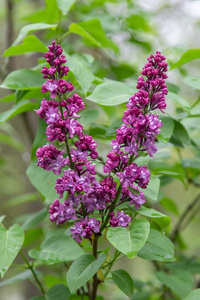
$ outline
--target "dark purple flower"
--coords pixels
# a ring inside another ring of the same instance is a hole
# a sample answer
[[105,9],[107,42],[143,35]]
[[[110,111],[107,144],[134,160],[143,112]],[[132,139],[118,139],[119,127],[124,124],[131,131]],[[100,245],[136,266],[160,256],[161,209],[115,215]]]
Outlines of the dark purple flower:
[[[54,171],[52,172],[56,175],[60,175],[61,171],[61,167],[62,168],[67,164],[67,160],[63,158],[63,154],[59,154],[57,158],[57,160],[49,160],[50,165],[45,169],[48,171]],[[63,150],[62,152],[64,152]]]
[[80,221],[74,223],[75,227],[71,227],[71,229],[70,229],[73,235],[72,238],[77,239],[75,240],[79,243],[81,243],[83,237],[87,239],[90,239],[93,233],[98,233],[100,228],[100,221],[99,221],[95,218],[94,217],[90,219],[88,218],[90,217],[86,216],[85,219],[80,219]]

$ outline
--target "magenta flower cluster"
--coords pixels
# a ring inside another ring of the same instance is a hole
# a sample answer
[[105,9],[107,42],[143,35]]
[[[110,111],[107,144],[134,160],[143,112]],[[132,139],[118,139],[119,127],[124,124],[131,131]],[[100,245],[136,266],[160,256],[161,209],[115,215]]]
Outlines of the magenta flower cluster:
[[[139,187],[145,189],[149,183],[150,171],[145,167],[138,167],[136,163],[132,163],[133,159],[139,155],[147,152],[151,158],[157,150],[157,146],[155,144],[156,137],[160,132],[160,128],[162,124],[157,115],[151,113],[152,110],[159,109],[163,112],[166,107],[165,96],[168,92],[167,87],[165,83],[167,67],[164,56],[157,50],[156,55],[150,56],[141,74],[146,77],[146,82],[143,76],[139,76],[137,84],[137,88],[139,91],[129,99],[126,110],[122,119],[123,123],[120,128],[116,130],[116,139],[111,142],[112,150],[107,156],[108,158],[104,167],[104,172],[109,174],[113,172],[120,178],[120,182],[122,186],[122,191],[121,202],[126,199],[130,200],[129,204],[134,204],[136,208],[140,208],[141,204],[145,203],[145,198],[143,192],[137,188]],[[134,195],[128,187],[138,190],[139,193]]]
[[[102,224],[99,218],[91,216],[96,211],[103,219],[105,215],[109,216],[109,223],[104,225],[115,227],[119,226],[127,227],[131,220],[130,216],[119,210],[115,214],[113,210],[120,204],[126,201],[138,208],[145,202],[144,194],[139,188],[145,189],[148,185],[150,174],[149,170],[143,166],[139,167],[132,160],[143,152],[147,152],[151,157],[157,150],[155,143],[156,136],[160,131],[162,125],[157,116],[149,112],[157,108],[162,110],[166,107],[164,96],[168,93],[164,80],[166,76],[167,65],[164,57],[158,51],[155,56],[151,56],[142,73],[147,79],[139,77],[137,86],[140,90],[130,99],[123,117],[123,124],[117,131],[116,140],[112,141],[112,150],[107,156],[108,158],[104,166],[104,172],[110,174],[99,182],[96,178],[95,160],[98,159],[97,144],[92,137],[83,133],[83,128],[79,121],[80,117],[79,112],[86,107],[78,94],[71,94],[74,88],[72,84],[62,79],[69,73],[69,68],[65,66],[66,60],[60,45],[53,42],[45,56],[50,66],[42,68],[43,78],[48,79],[42,86],[42,93],[50,92],[51,100],[43,99],[40,107],[36,112],[47,124],[46,135],[49,142],[59,144],[59,150],[54,144],[47,144],[37,150],[38,166],[48,171],[53,171],[55,175],[63,174],[57,179],[55,188],[60,198],[64,198],[62,204],[57,198],[50,207],[50,220],[59,224],[63,224],[69,221],[75,221],[71,228],[72,236],[77,242],[81,242],[83,238],[91,240],[94,234],[100,234]],[[117,191],[117,184],[110,173],[117,174],[120,182]],[[72,138],[74,147],[69,146]],[[117,196],[120,201],[116,202]],[[120,197],[118,197],[120,187]]]

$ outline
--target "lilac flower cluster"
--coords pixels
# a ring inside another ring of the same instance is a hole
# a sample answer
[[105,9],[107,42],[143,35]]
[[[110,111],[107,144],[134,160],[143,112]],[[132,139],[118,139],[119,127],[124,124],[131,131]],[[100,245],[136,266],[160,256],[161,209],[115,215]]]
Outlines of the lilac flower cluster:
[[131,221],[131,217],[130,217],[122,211],[119,211],[118,209],[116,217],[114,212],[110,212],[109,214],[110,218],[109,222],[112,228],[113,227],[127,227],[129,222]]
[[[152,110],[159,109],[162,111],[166,108],[165,96],[168,92],[167,87],[165,83],[167,67],[164,56],[157,50],[156,55],[150,56],[141,74],[147,78],[145,82],[144,77],[139,76],[137,84],[137,88],[139,91],[129,99],[126,110],[122,119],[123,123],[120,128],[116,130],[116,139],[111,142],[112,150],[107,156],[108,158],[104,167],[104,172],[109,173],[114,172],[120,179],[122,187],[122,192],[121,201],[130,201],[130,204],[134,204],[136,208],[140,208],[140,205],[145,202],[145,198],[143,192],[138,189],[137,185],[144,189],[147,187],[150,175],[150,171],[145,167],[138,167],[136,163],[132,163],[133,159],[142,153],[148,153],[151,158],[157,150],[157,146],[155,144],[156,137],[160,132],[160,128],[162,124],[157,115],[151,113]],[[134,194],[127,188],[130,187],[138,190],[139,194]]]
[[[71,220],[75,221],[71,228],[72,236],[77,242],[81,242],[83,238],[93,240],[93,235],[100,235],[102,223],[95,217],[90,217],[95,211],[103,217],[106,213],[110,220],[105,226],[117,227],[118,226],[127,227],[131,220],[130,216],[119,210],[115,215],[113,211],[118,204],[127,201],[138,209],[145,201],[144,193],[138,187],[145,189],[148,185],[150,173],[145,166],[138,167],[133,161],[133,156],[137,156],[141,151],[148,152],[150,156],[156,151],[155,140],[162,124],[158,119],[157,115],[150,114],[149,111],[158,108],[165,109],[164,95],[168,92],[164,83],[166,76],[164,72],[167,67],[163,57],[158,51],[155,56],[151,56],[142,73],[147,78],[146,82],[140,75],[138,82],[139,91],[130,99],[123,117],[124,124],[117,130],[116,140],[112,141],[113,150],[107,155],[108,159],[104,166],[104,172],[110,174],[99,182],[96,178],[95,164],[93,160],[98,159],[97,144],[92,137],[83,133],[83,129],[78,119],[80,118],[79,111],[85,108],[82,98],[77,94],[65,96],[67,92],[73,92],[74,86],[63,79],[69,72],[69,68],[65,66],[66,60],[60,45],[53,41],[44,57],[51,66],[42,68],[43,78],[48,79],[42,87],[42,93],[50,92],[51,100],[43,99],[40,107],[36,112],[47,124],[46,135],[49,142],[60,143],[59,149],[52,144],[47,144],[37,150],[38,166],[47,171],[53,171],[55,175],[60,175],[63,169],[63,174],[57,179],[55,188],[60,198],[65,198],[62,204],[57,198],[50,206],[50,221],[63,224]],[[119,177],[121,190],[117,186],[110,173],[113,172]],[[70,148],[69,140],[73,138],[74,148]],[[119,189],[121,193],[118,199]]]

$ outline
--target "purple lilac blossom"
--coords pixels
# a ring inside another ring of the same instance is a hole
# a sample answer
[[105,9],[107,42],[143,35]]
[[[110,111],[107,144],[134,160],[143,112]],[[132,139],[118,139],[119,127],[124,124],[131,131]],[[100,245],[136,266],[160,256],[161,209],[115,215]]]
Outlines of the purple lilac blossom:
[[[108,158],[104,167],[104,172],[109,174],[113,172],[120,178],[120,182],[123,188],[131,187],[136,182],[140,188],[146,188],[149,182],[150,172],[147,168],[143,167],[138,168],[136,164],[131,163],[134,157],[137,157],[139,152],[147,152],[151,158],[157,151],[157,147],[155,144],[156,137],[160,132],[160,127],[162,126],[162,122],[158,119],[158,115],[154,115],[150,113],[152,110],[159,109],[163,112],[166,107],[165,96],[168,92],[167,87],[165,83],[167,67],[164,56],[157,50],[156,55],[151,55],[148,59],[148,63],[146,63],[141,74],[144,76],[138,76],[137,88],[139,91],[129,99],[126,110],[122,119],[123,123],[120,128],[116,130],[116,139],[111,142],[112,150],[107,156]],[[126,192],[126,198],[129,194],[129,201],[138,207],[145,202],[144,196],[142,191],[140,195],[132,195],[128,189]],[[127,161],[123,159],[123,164],[122,159],[124,153],[128,154],[131,159]],[[145,76],[146,80],[142,77]],[[123,194],[121,200],[124,197]]]
[[47,145],[44,146],[37,149],[36,154],[37,159],[38,157],[38,163],[36,164],[45,170],[49,171],[53,171],[55,175],[60,175],[61,171],[61,167],[62,168],[67,164],[67,160],[63,158],[63,153],[66,151],[61,151],[56,148],[55,146],[47,144]]
[[72,237],[73,239],[74,237],[79,244],[82,240],[82,237],[89,239],[90,239],[93,233],[93,232],[98,233],[100,228],[100,221],[95,218],[94,217],[89,219],[88,215],[87,217],[86,215],[85,219],[80,219],[80,221],[74,223],[75,227],[71,227],[71,231],[73,235]]
[[[95,163],[91,163],[93,159],[98,159],[97,144],[90,135],[84,135],[82,126],[77,119],[80,118],[79,111],[85,108],[82,98],[77,94],[68,97],[64,94],[74,91],[73,85],[62,78],[69,73],[69,68],[65,66],[66,60],[60,45],[52,41],[52,45],[48,46],[49,50],[44,56],[51,67],[42,69],[43,78],[48,80],[42,86],[42,93],[50,93],[51,100],[42,99],[41,106],[36,112],[47,123],[46,136],[50,142],[65,143],[68,148],[68,139],[75,139],[74,148],[67,150],[67,158],[63,157],[65,150],[59,150],[53,145],[48,144],[38,149],[36,153],[39,166],[48,171],[53,171],[55,175],[60,175],[63,167],[65,174],[57,179],[55,188],[60,198],[65,197],[63,205],[57,198],[50,207],[50,220],[62,225],[70,220],[77,220],[71,228],[72,236],[79,244],[85,238],[91,241],[94,234],[100,234],[100,221],[88,215],[96,210],[105,214],[115,201],[117,194],[117,184],[113,179],[111,172],[115,173],[119,178],[121,186],[121,195],[118,203],[128,202],[138,208],[145,203],[145,195],[138,187],[145,189],[149,183],[150,171],[144,166],[139,167],[132,160],[143,152],[148,153],[152,158],[157,149],[155,143],[156,137],[160,132],[162,124],[157,115],[150,112],[159,108],[162,112],[166,108],[165,97],[168,91],[165,83],[167,67],[164,56],[157,51],[155,56],[151,55],[140,76],[137,83],[138,92],[130,98],[122,119],[123,123],[120,128],[116,130],[116,139],[112,140],[112,150],[107,156],[107,160],[103,170],[108,176],[99,182],[96,178]],[[119,209],[116,214],[112,210],[109,214],[109,222],[112,227],[122,226],[127,227],[132,218]],[[136,195],[129,187],[138,191]]]
[[110,212],[109,214],[110,218],[110,221],[109,222],[111,227],[128,227],[128,223],[131,221],[131,217],[123,212],[118,210],[117,213],[116,217],[114,212]]

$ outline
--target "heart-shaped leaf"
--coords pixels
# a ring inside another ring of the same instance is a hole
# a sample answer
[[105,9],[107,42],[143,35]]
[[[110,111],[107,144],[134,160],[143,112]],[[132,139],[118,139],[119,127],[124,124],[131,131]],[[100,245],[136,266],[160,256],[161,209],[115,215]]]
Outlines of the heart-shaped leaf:
[[5,273],[17,255],[23,243],[24,239],[24,233],[22,229],[19,224],[15,224],[8,229],[8,231],[5,227],[1,226],[0,227],[0,273],[2,277],[3,277]]
[[147,240],[149,233],[150,229],[150,225],[148,221],[143,219],[139,219],[141,220],[137,220],[129,227],[131,228],[118,227],[114,227],[109,229],[107,235],[107,237],[111,244],[118,250],[126,255],[130,258],[134,258],[137,254],[137,253],[144,245]]

